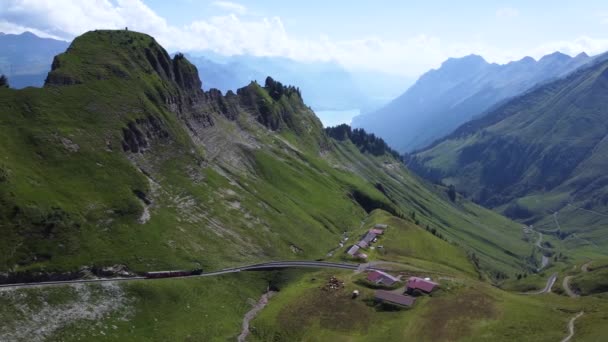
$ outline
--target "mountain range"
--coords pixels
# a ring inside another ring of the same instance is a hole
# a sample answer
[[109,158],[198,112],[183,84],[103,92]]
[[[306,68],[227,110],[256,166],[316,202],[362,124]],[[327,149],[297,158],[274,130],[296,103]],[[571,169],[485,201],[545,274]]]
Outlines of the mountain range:
[[362,111],[376,108],[388,102],[397,95],[396,90],[408,85],[408,79],[400,76],[393,76],[389,74],[379,73],[348,71],[335,62],[300,62],[285,58],[277,57],[257,57],[248,55],[220,56],[211,52],[199,57],[187,56],[198,69],[204,80],[203,85],[205,89],[217,88],[223,92],[230,90],[234,91],[242,85],[254,80],[262,83],[268,75],[290,84],[297,84],[301,90],[306,101],[315,111],[336,110],[347,110],[358,109]]
[[66,50],[70,43],[58,40],[46,38],[41,38],[29,32],[25,32],[19,35],[11,34],[4,34],[0,33],[0,74],[6,75],[9,79],[11,87],[19,89],[28,86],[35,86],[39,87],[43,85],[46,75],[50,69],[52,60],[54,56]]
[[[348,71],[335,62],[299,62],[291,59],[279,57],[259,57],[247,55],[223,56],[208,50],[195,56],[186,55],[198,69],[204,80],[203,87],[208,90],[215,87],[225,93],[229,90],[233,91],[254,80],[262,84],[266,77],[270,76],[299,86],[307,103],[320,112],[326,110],[337,111],[345,110],[364,111],[375,109],[388,102],[398,94],[397,89],[407,86],[410,81],[407,77],[383,73],[359,71]],[[66,50],[70,43],[63,41],[39,37],[29,32],[18,34],[0,34],[0,44],[3,48],[0,52],[0,74],[5,74],[9,79],[11,87],[18,89],[28,86],[42,87],[54,56]]]
[[477,202],[500,211],[514,218],[545,227],[565,240],[571,248],[582,245],[608,246],[608,233],[605,228],[608,205],[607,179],[604,171],[608,165],[606,138],[608,133],[606,105],[608,101],[608,63],[603,57],[562,78],[535,88],[502,104],[484,116],[468,122],[446,137],[410,157],[409,166],[427,178],[452,184]]
[[423,74],[407,91],[382,108],[370,113],[358,116],[353,119],[353,126],[363,128],[382,137],[392,146],[400,152],[408,152],[422,148],[449,133],[465,122],[482,115],[494,106],[539,84],[565,75],[593,59],[583,53],[573,57],[557,52],[546,56],[537,61],[530,57],[502,65],[486,62],[481,56],[471,55],[460,58],[451,58],[442,63],[441,67]]
[[[248,82],[236,90],[203,90],[205,79],[183,53],[171,56],[152,36],[127,30],[94,30],[75,38],[66,51],[54,57],[43,87],[0,90],[0,283],[11,283],[0,290],[0,340],[33,341],[124,340],[147,341],[248,340],[259,341],[342,340],[364,341],[386,339],[422,341],[471,340],[511,341],[523,337],[540,342],[564,338],[569,323],[583,311],[584,329],[577,328],[577,339],[594,341],[605,335],[608,303],[605,299],[603,249],[592,250],[579,239],[541,233],[542,226],[528,227],[480,206],[458,193],[465,183],[448,182],[447,175],[434,185],[411,172],[385,140],[365,130],[343,125],[325,128],[305,100],[302,88],[270,78]],[[565,142],[545,136],[537,143],[543,155],[530,155],[520,164],[551,167],[536,181],[557,181],[564,175],[555,166],[576,164],[578,152],[594,153],[571,183],[584,179],[596,164],[602,169],[602,141],[587,149],[601,135],[607,65],[599,63],[523,95],[459,130],[475,144],[477,129],[513,116],[514,130],[500,132],[523,135],[509,144],[517,153],[501,160],[483,145],[466,153],[465,163],[483,154],[493,174],[511,166],[519,173],[516,155],[528,151],[518,142],[550,129]],[[328,262],[334,269],[292,269],[274,262],[269,269],[250,271],[242,266],[271,261]],[[394,297],[410,290],[413,306],[405,307],[378,301],[378,290],[391,291]],[[411,276],[432,279],[439,286],[429,294],[405,288]],[[160,270],[197,270],[197,274],[182,278],[150,279],[146,272]],[[346,252],[377,227],[385,227],[360,249],[365,253],[352,256]],[[582,297],[570,298],[567,278],[553,285],[560,273],[569,275]],[[382,272],[397,281],[393,285],[370,281],[370,276]],[[16,283],[76,279],[83,282],[53,285]],[[415,154],[408,159],[420,174],[425,161]],[[588,195],[603,187],[603,177],[589,187]],[[594,257],[592,267],[578,266],[586,257]],[[512,194],[510,186],[489,189]],[[593,137],[574,141],[575,134]],[[508,135],[494,141],[503,146]],[[235,267],[230,273],[212,271]],[[481,139],[493,133],[479,133]]]

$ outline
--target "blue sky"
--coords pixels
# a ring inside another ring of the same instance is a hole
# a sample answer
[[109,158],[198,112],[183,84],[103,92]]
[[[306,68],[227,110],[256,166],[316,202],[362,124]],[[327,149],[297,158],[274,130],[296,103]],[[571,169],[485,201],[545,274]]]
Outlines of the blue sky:
[[573,55],[583,51],[593,55],[608,50],[608,2],[604,1],[423,1],[319,1],[315,0],[297,1],[260,0],[256,1],[136,0],[35,0],[0,0],[0,32],[13,33],[28,30],[38,34],[68,40],[90,29],[128,27],[154,35],[169,50],[186,52],[212,50],[223,55],[244,54],[282,56],[300,60],[335,60],[350,69],[364,69],[397,73],[410,77],[417,76],[430,68],[436,67],[447,58],[476,53],[493,62],[503,63],[529,55],[536,58],[557,50]]

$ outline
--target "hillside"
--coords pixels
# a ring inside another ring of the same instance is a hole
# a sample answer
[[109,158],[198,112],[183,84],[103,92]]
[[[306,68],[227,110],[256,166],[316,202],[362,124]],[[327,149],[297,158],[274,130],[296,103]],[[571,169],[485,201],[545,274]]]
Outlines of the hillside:
[[42,86],[49,70],[54,56],[64,51],[70,43],[58,40],[46,38],[41,38],[29,32],[25,32],[19,35],[11,34],[0,34],[0,74],[6,75],[9,79],[11,87],[18,89],[28,86]]
[[452,134],[428,148],[413,155],[409,164],[416,172],[434,180],[452,184],[459,190],[483,205],[495,208],[512,217],[534,224],[539,229],[558,236],[571,248],[584,248],[589,253],[606,253],[601,247],[608,243],[608,235],[605,229],[607,201],[605,168],[607,163],[605,138],[608,133],[606,123],[606,90],[608,86],[608,61],[598,61],[592,65],[577,71],[565,78],[545,85],[506,103],[484,117],[463,125]]
[[[438,276],[447,290],[436,299],[423,298],[415,311],[378,312],[371,301],[371,290],[357,282],[363,274],[336,270],[347,286],[333,296],[317,296],[330,271],[266,271],[191,278],[0,290],[0,339],[21,341],[62,340],[234,340],[239,333],[243,317],[267,288],[283,290],[254,325],[253,339],[291,340],[284,332],[293,328],[294,336],[321,339],[338,335],[348,338],[340,322],[351,309],[374,322],[387,318],[386,330],[376,335],[442,339],[450,330],[440,329],[437,336],[422,328],[405,334],[401,328],[424,321],[446,306],[456,315],[462,307],[467,324],[444,317],[443,321],[507,340],[514,324],[521,333],[549,317],[554,319],[534,334],[551,340],[561,335],[571,311],[583,307],[602,311],[604,302],[571,302],[566,298],[528,300],[490,285],[536,270],[540,257],[533,242],[522,238],[520,225],[457,195],[451,196],[447,188],[428,184],[410,172],[381,139],[362,131],[344,127],[324,130],[319,120],[301,99],[301,90],[267,77],[263,85],[253,82],[234,92],[202,91],[197,69],[181,53],[172,58],[151,36],[129,31],[91,31],[75,39],[67,51],[55,58],[44,88],[0,89],[0,248],[0,280],[4,282],[108,276],[154,270],[202,268],[206,271],[270,260],[323,260],[357,262],[346,257],[340,242],[346,234],[353,240],[375,223],[390,224],[380,249],[369,249],[369,261],[396,263],[395,273]],[[276,312],[301,312],[316,303],[308,318],[301,323],[293,313],[276,322]],[[480,306],[491,309],[490,323],[479,330],[485,318],[474,313]],[[465,307],[460,298],[474,298],[477,291],[483,298]],[[361,288],[362,300],[350,301],[353,288]],[[307,329],[322,320],[324,329]],[[278,323],[270,331],[267,322]]]
[[285,257],[317,258],[332,246],[333,236],[354,226],[373,208],[390,208],[393,213],[406,216],[416,212],[420,222],[436,226],[457,241],[466,243],[469,238],[458,234],[472,225],[481,226],[480,214],[501,225],[490,229],[497,241],[514,240],[507,256],[498,259],[514,268],[525,267],[516,256],[528,254],[528,246],[518,243],[517,226],[467,202],[455,203],[426,187],[390,156],[363,154],[348,143],[327,138],[318,119],[302,102],[299,89],[268,79],[263,87],[255,83],[224,96],[217,91],[202,92],[196,69],[180,55],[172,59],[148,36],[130,32],[98,31],[79,36],[65,53],[55,58],[44,89],[1,90],[3,142],[2,180],[3,224],[3,269],[18,272],[41,270],[71,271],[83,265],[109,265],[121,262],[136,270],[173,266],[217,266],[239,261]]
[[416,83],[400,96],[379,110],[353,118],[353,127],[363,128],[383,138],[392,146],[401,152],[408,152],[425,147],[434,141],[450,133],[460,125],[482,114],[502,101],[519,94],[536,85],[565,75],[591,60],[585,53],[572,57],[557,52],[543,57],[537,61],[529,57],[502,65],[486,62],[481,56],[471,55],[460,58],[451,58],[444,62],[439,69],[429,71],[420,77]]

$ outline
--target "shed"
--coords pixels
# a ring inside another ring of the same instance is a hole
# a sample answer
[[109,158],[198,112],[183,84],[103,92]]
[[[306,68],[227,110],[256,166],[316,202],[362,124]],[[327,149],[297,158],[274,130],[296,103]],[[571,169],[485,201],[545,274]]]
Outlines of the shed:
[[403,295],[387,291],[379,290],[375,292],[375,299],[379,301],[388,302],[394,304],[410,307],[415,303],[415,298],[407,295]]
[[410,277],[406,285],[407,291],[410,292],[417,289],[422,291],[426,293],[431,293],[439,284],[422,278],[416,277]]
[[372,233],[378,235],[382,235],[384,232],[384,230],[382,229],[374,228],[369,231]]
[[377,234],[370,232],[368,232],[362,239],[361,241],[363,241],[369,244],[372,241],[376,238]]
[[355,258],[356,257],[360,259],[367,259],[368,257],[368,255],[364,253],[358,252],[360,253],[355,254]]
[[381,229],[385,229],[389,226],[386,224],[377,224],[373,227],[376,228]]
[[368,280],[377,284],[381,284],[385,285],[390,286],[399,281],[399,278],[393,276],[385,272],[376,270],[369,273],[367,277]]
[[354,245],[347,251],[347,255],[348,254],[352,256],[354,256],[358,251],[360,247],[358,245]]

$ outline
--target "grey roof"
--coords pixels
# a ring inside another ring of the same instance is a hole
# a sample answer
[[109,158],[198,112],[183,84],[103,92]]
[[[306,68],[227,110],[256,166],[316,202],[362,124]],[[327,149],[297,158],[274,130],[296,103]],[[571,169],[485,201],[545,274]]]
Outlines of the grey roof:
[[347,252],[349,255],[353,255],[358,251],[360,247],[358,245],[353,245]]
[[412,306],[415,302],[415,298],[407,295],[403,295],[387,291],[381,290],[375,291],[375,298],[381,300],[400,305],[407,306]]
[[369,244],[373,239],[377,237],[376,233],[368,232],[363,238],[361,241],[363,241]]

